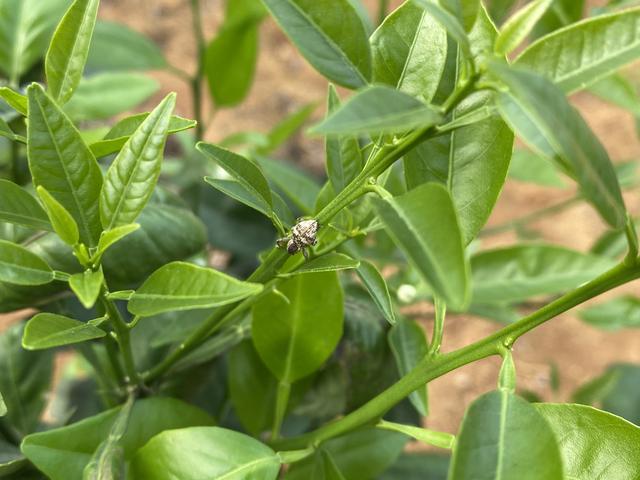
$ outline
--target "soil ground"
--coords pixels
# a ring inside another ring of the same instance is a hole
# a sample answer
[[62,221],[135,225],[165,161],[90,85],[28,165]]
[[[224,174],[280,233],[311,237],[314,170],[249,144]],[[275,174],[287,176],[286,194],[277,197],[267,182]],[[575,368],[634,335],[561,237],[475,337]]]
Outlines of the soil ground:
[[[534,391],[547,401],[566,401],[577,386],[599,374],[612,362],[640,362],[640,331],[602,332],[581,323],[571,314],[566,314],[525,336],[517,343],[515,351],[519,387]],[[207,139],[215,141],[232,132],[251,129],[265,131],[286,114],[309,102],[323,102],[327,82],[310,68],[272,21],[266,21],[261,31],[261,52],[254,86],[248,99],[241,107],[217,112],[206,134]],[[163,49],[170,62],[190,72],[195,66],[189,0],[102,0],[102,18],[122,22],[154,39]],[[430,383],[431,413],[426,423],[433,429],[456,432],[466,406],[479,395],[495,387],[499,361],[491,359],[465,367]],[[586,94],[578,94],[573,101],[584,114],[615,160],[640,159],[640,146],[631,116]],[[534,224],[544,240],[579,249],[587,249],[604,227],[590,206],[581,205]],[[489,223],[496,225],[552,204],[570,196],[571,192],[544,189],[509,181]],[[443,350],[449,351],[473,342],[499,328],[496,324],[480,319],[463,316],[448,317]],[[281,154],[318,173],[323,170],[323,148],[319,141],[298,136],[287,145]],[[189,91],[185,83],[168,74],[158,73],[156,77],[162,82],[162,91],[149,105],[171,90],[178,91],[178,114],[191,116]],[[220,22],[223,9],[223,0],[203,0],[205,33],[212,36]],[[514,242],[515,236],[504,234],[487,240],[482,247],[505,245]],[[556,394],[551,390],[551,364],[557,364],[560,374],[560,391]],[[627,197],[629,207],[635,215],[640,214],[640,194],[636,192]],[[640,292],[640,283],[626,286],[626,292]],[[430,329],[430,312],[424,309],[424,324]],[[320,115],[323,110],[320,106],[315,114]]]

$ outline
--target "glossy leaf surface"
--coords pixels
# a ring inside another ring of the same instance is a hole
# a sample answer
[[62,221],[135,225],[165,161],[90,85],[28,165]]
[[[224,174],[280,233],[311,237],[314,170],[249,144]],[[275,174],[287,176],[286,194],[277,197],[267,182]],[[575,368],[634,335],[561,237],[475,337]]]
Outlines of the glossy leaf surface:
[[54,275],[52,270],[45,260],[20,245],[5,241],[0,239],[0,281],[6,282],[19,285],[39,285],[48,283],[53,281]]
[[86,271],[72,275],[69,280],[69,285],[72,290],[86,309],[89,309],[93,307],[97,299],[104,281],[102,270],[92,271],[94,270],[86,270]]
[[388,287],[383,277],[376,267],[370,262],[361,259],[356,271],[360,279],[376,304],[387,320],[392,325],[396,323],[396,318]]
[[36,315],[27,322],[22,340],[22,345],[29,350],[38,350],[73,344],[104,337],[107,332],[93,325],[75,320],[61,315],[45,313],[41,313]]
[[334,252],[326,254],[305,262],[299,267],[292,271],[279,273],[279,276],[286,277],[310,273],[318,273],[354,269],[358,267],[360,262],[344,254]]
[[16,184],[7,180],[0,179],[0,221],[30,227],[39,230],[52,230],[49,220],[46,213],[32,195]]
[[37,186],[37,192],[44,206],[53,229],[60,238],[67,244],[72,246],[77,244],[79,240],[79,232],[77,224],[69,212],[42,186]]
[[551,4],[553,0],[534,0],[519,10],[511,17],[505,23],[496,41],[495,46],[496,53],[506,55],[516,48],[527,36],[533,29],[535,25],[542,17]]

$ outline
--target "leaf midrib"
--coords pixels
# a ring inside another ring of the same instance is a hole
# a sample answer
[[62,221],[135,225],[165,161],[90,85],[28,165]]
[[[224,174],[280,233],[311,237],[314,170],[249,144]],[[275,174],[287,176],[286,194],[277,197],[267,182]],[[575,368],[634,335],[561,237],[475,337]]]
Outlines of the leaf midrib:
[[263,457],[244,464],[234,468],[224,473],[224,474],[215,478],[218,480],[228,480],[233,479],[235,475],[244,471],[253,469],[253,468],[262,464],[276,463],[277,462],[279,463],[276,457]]

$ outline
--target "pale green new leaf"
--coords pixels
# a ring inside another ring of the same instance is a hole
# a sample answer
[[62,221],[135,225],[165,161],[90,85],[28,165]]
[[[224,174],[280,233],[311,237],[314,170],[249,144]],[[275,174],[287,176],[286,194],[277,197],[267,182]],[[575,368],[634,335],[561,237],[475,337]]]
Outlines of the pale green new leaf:
[[371,76],[371,53],[365,28],[358,14],[348,0],[263,0],[272,15],[309,63],[330,80],[342,86],[353,88],[358,88],[367,84]]
[[[57,199],[73,217],[79,228],[80,240],[89,246],[95,246],[102,229],[100,222],[98,203],[102,182],[102,174],[95,158],[82,139],[79,132],[67,117],[39,85],[33,84],[28,88],[29,108],[28,137],[28,152],[29,166],[35,185],[43,187]],[[50,173],[57,172],[56,176]]]
[[59,105],[66,103],[72,96],[81,79],[88,54],[94,27],[96,22],[99,0],[75,0],[65,14],[58,26],[51,41],[45,60],[45,68],[49,92]]
[[507,20],[501,30],[495,44],[495,52],[501,55],[505,55],[509,53],[519,46],[533,29],[538,20],[542,17],[553,1],[554,0],[534,0],[523,7]]
[[426,183],[401,196],[386,200],[374,199],[374,204],[387,232],[404,253],[408,260],[421,276],[452,309],[462,309],[468,303],[470,290],[469,265],[464,253],[464,246],[454,205],[448,192],[443,186],[433,183]]
[[156,270],[131,297],[128,306],[129,311],[135,315],[150,316],[169,311],[207,308],[232,303],[257,294],[262,290],[262,285],[253,283],[243,282],[213,269],[201,267],[183,262],[172,262]]
[[0,97],[12,108],[23,116],[27,116],[28,108],[28,102],[27,97],[13,90],[8,87],[0,87]]
[[454,480],[476,480],[480,478],[487,480],[514,479],[523,480],[564,480],[563,466],[557,441],[552,430],[541,414],[534,407],[518,396],[503,390],[488,393],[473,402],[465,414],[455,447],[448,478]]
[[374,302],[391,325],[396,324],[396,318],[388,287],[384,279],[374,264],[365,260],[361,260],[359,265],[356,271],[360,279],[371,296]]
[[24,226],[40,230],[53,230],[46,213],[38,203],[34,197],[18,185],[6,180],[0,179],[0,221]]
[[440,114],[433,108],[417,99],[388,86],[379,85],[368,87],[358,92],[333,112],[323,121],[309,130],[313,133],[325,135],[355,135],[366,134],[371,135],[404,133],[415,128],[424,128],[437,124],[441,119]]
[[21,246],[4,240],[0,240],[0,281],[18,285],[40,285],[50,283],[54,278],[54,273],[45,260],[25,248]]
[[132,224],[127,224],[102,232],[99,240],[98,247],[98,254],[101,255],[112,245],[128,235],[134,232],[140,228],[140,225],[136,223]]
[[567,404],[543,404],[535,404],[536,410],[544,417],[557,438],[564,465],[565,478],[574,480],[613,479],[631,479],[640,477],[640,465],[637,460],[640,456],[640,428],[618,416],[588,406]]
[[69,212],[42,186],[37,186],[37,193],[41,200],[47,213],[51,225],[58,236],[67,244],[73,246],[77,244],[79,240],[79,232],[77,224]]
[[564,170],[575,178],[585,196],[594,206],[605,221],[615,228],[623,228],[626,220],[626,210],[614,168],[605,149],[578,112],[570,105],[561,91],[549,81],[535,74],[525,71],[512,68],[493,62],[491,66],[492,71],[508,87],[509,91],[500,93],[496,99],[498,107],[503,117],[526,143],[542,155],[557,161]]
[[22,340],[22,344],[26,349],[35,350],[51,348],[78,343],[90,340],[104,337],[107,332],[89,323],[82,322],[60,315],[45,313],[39,313],[32,318],[27,322]]
[[280,459],[273,450],[251,437],[238,432],[217,427],[193,427],[162,432],[154,437],[142,448],[137,452],[131,463],[131,475],[136,479],[173,480],[177,478],[181,480],[221,479],[230,480],[276,480],[280,469]]
[[272,292],[266,295],[256,303],[253,309],[252,334],[254,344],[262,360],[278,379],[284,382],[291,383],[312,373],[324,363],[334,350],[342,336],[343,324],[343,294],[336,272],[299,274],[281,283],[278,288],[279,294]]
[[430,102],[438,87],[445,66],[447,55],[447,32],[431,15],[413,3],[406,2],[388,16],[373,34],[370,40],[372,49],[373,69],[373,82],[384,83],[412,96]]
[[100,217],[105,230],[134,222],[148,201],[152,194],[160,174],[161,166],[170,118],[175,105],[175,94],[169,94],[140,125],[125,144],[107,172],[100,197]]
[[96,270],[98,271],[88,270],[81,273],[73,274],[69,280],[69,285],[72,290],[86,309],[91,309],[94,305],[100,293],[104,280],[102,269]]
[[548,78],[557,85],[566,93],[577,91],[618,70],[625,65],[640,57],[640,8],[634,8],[622,12],[590,18],[561,29],[537,40],[516,59],[515,64],[529,69]]
[[414,426],[395,423],[382,420],[375,426],[378,428],[402,433],[428,445],[432,445],[440,448],[449,449],[453,448],[455,441],[455,436],[448,433],[435,431]]
[[284,278],[307,273],[315,273],[337,271],[359,268],[360,262],[344,254],[335,252],[331,252],[306,262],[296,269],[292,271],[278,273],[278,276]]

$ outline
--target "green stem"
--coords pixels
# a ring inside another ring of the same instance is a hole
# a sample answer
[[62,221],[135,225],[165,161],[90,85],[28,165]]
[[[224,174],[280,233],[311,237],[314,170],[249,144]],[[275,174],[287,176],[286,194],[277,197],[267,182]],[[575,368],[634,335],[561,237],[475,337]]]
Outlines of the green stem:
[[434,299],[435,310],[435,314],[433,330],[431,341],[428,352],[428,356],[433,356],[439,353],[443,338],[444,332],[444,325],[446,313],[446,305],[443,300],[436,296]]
[[197,53],[197,70],[195,74],[191,79],[191,85],[194,115],[197,123],[195,129],[196,141],[200,141],[203,139],[205,128],[203,121],[203,108],[202,83],[204,75],[204,67],[206,43],[202,27],[202,17],[200,0],[191,0],[192,21],[194,36],[195,36]]
[[279,437],[282,424],[285,417],[290,395],[291,387],[291,383],[280,381],[278,385],[273,426],[271,439],[276,441]]
[[136,370],[130,340],[130,331],[127,324],[121,315],[113,301],[107,299],[107,288],[103,286],[100,296],[100,301],[109,317],[112,326],[116,334],[121,353],[126,374],[125,382],[129,385],[142,386],[142,381]]
[[536,327],[578,305],[607,291],[636,279],[640,278],[640,261],[632,265],[619,265],[590,282],[548,304],[539,310],[479,341],[457,350],[434,358],[427,356],[412,370],[396,383],[361,407],[342,418],[326,425],[315,431],[296,437],[275,442],[275,448],[289,450],[314,445],[368,424],[376,422],[391,408],[421,386],[451,371],[478,360],[504,352],[504,348],[511,348],[518,338]]
[[382,24],[385,19],[386,18],[389,4],[389,0],[379,0],[378,5],[378,24]]

